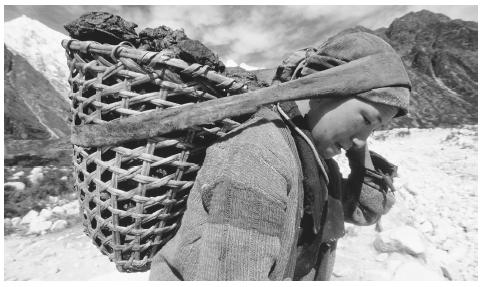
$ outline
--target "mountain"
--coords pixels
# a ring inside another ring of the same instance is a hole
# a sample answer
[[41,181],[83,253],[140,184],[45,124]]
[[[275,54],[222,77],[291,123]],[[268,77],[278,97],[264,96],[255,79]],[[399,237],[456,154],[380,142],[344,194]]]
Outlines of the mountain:
[[396,121],[393,125],[402,124],[417,127],[447,126],[461,124],[477,124],[478,90],[478,26],[476,22],[459,20],[453,20],[444,15],[424,10],[409,13],[400,18],[394,20],[387,29],[379,29],[376,33],[390,43],[401,56],[414,87],[411,102],[410,114],[411,122],[408,118]]
[[[58,148],[58,142],[67,139],[70,133],[70,129],[67,120],[69,112],[69,105],[44,76],[43,74],[33,68],[22,56],[12,53],[8,48],[4,47],[4,136],[5,162],[15,162],[17,158],[36,157],[41,158],[51,154],[56,159],[58,150],[65,150],[65,148]],[[50,147],[54,147],[52,151],[48,151]]]
[[[344,33],[363,31],[378,35],[393,46],[404,62],[413,86],[409,117],[398,118],[385,128],[404,127],[432,127],[455,126],[463,124],[477,124],[478,87],[477,76],[477,54],[478,28],[476,22],[451,19],[444,15],[424,10],[417,12],[412,12],[394,20],[389,27],[372,30],[359,26],[339,32]],[[69,132],[67,121],[68,113],[68,72],[64,50],[59,43],[68,37],[47,27],[38,21],[23,16],[5,23],[5,50],[4,83],[5,99],[5,142],[6,154],[28,154],[32,151],[42,159],[42,154],[55,154],[54,149],[66,150],[69,145],[66,139]],[[239,66],[226,69],[226,75],[247,82],[251,90],[268,86],[276,69],[268,69],[247,71]]]
[[68,100],[68,81],[69,71],[66,62],[65,51],[61,44],[61,40],[70,38],[69,37],[52,29],[38,21],[24,16],[20,17],[4,23],[4,37],[5,45],[11,50],[25,58],[32,67],[43,74],[56,90],[58,94],[62,95],[67,102]]
[[[409,112],[409,116],[395,119],[387,128],[404,127],[417,127],[422,128],[452,126],[466,124],[477,124],[478,120],[477,110],[478,104],[478,85],[477,54],[478,30],[477,23],[471,21],[453,20],[444,15],[424,10],[417,12],[412,12],[394,20],[388,28],[382,28],[374,31],[361,26],[357,26],[340,32],[336,35],[362,31],[378,35],[391,45],[401,57],[403,61],[413,86]],[[270,73],[265,70],[251,71],[257,79],[267,79]],[[275,69],[271,69],[271,75],[275,74]]]

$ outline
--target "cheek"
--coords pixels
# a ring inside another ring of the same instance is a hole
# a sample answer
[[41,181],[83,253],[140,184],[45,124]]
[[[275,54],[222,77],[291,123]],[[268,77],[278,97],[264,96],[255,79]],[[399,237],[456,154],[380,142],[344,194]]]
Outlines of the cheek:
[[313,128],[311,132],[315,142],[318,146],[321,145],[326,145],[329,140],[331,137],[331,130],[328,125],[326,121],[319,121]]
[[338,140],[344,139],[354,132],[357,128],[357,123],[350,117],[344,114],[338,113],[329,113],[324,116],[314,127],[313,132],[314,138],[316,138],[323,142]]

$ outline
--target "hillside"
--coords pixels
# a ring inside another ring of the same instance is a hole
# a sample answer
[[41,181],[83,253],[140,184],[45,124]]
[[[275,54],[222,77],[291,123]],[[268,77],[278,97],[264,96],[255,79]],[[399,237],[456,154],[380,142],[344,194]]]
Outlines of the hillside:
[[25,163],[31,162],[31,164],[46,163],[41,159],[39,163],[35,158],[48,156],[58,160],[59,150],[65,150],[67,146],[59,147],[59,142],[64,142],[71,132],[67,122],[68,110],[68,104],[57,92],[41,73],[34,69],[22,56],[14,54],[5,46],[4,61],[4,137],[5,165],[14,164],[19,160]]

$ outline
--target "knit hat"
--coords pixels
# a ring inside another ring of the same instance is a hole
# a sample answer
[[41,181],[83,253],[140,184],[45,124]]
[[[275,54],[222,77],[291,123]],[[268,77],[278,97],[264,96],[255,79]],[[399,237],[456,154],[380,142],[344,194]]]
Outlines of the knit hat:
[[[316,49],[312,48],[303,49],[295,52],[285,59],[277,69],[273,83],[284,82],[320,71],[328,69],[368,56],[381,53],[392,54],[399,59],[399,56],[390,45],[380,38],[372,34],[364,32],[356,32],[337,35],[331,38]],[[405,116],[408,112],[411,84],[407,75],[404,69],[400,69],[403,78],[407,78],[407,83],[402,86],[401,85],[375,88],[367,92],[361,93],[353,96],[372,102],[380,103],[400,108],[395,117]]]

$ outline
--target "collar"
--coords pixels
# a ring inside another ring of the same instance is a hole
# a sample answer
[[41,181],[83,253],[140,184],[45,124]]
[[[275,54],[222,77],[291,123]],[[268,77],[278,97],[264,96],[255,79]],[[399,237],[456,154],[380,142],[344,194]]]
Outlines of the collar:
[[[329,184],[329,178],[318,152],[312,140],[306,135],[302,129],[307,130],[307,126],[298,108],[295,103],[291,102],[286,102],[281,104],[279,102],[276,107],[279,113],[282,117],[288,124],[292,130],[298,134],[306,141],[309,146],[326,181],[326,184]],[[284,109],[282,109],[281,105],[284,105]]]

